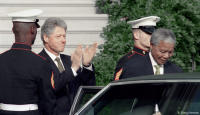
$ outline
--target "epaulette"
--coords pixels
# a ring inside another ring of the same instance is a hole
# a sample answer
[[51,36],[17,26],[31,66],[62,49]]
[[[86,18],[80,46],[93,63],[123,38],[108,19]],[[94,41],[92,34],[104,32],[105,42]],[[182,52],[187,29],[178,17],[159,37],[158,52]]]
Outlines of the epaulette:
[[125,55],[119,59],[118,63],[119,65],[124,63],[129,60],[129,59],[133,54],[134,56],[134,51],[133,50],[129,52]]
[[135,46],[133,50],[136,51],[134,52],[142,56],[146,55],[147,53],[148,52],[140,48],[136,47]]
[[130,52],[129,53],[128,58],[132,57],[135,53],[135,51],[133,50]]

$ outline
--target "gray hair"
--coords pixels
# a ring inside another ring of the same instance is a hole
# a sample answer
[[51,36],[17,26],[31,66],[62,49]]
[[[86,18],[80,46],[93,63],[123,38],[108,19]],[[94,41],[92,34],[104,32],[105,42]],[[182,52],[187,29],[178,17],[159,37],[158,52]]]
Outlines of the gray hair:
[[43,37],[45,33],[48,37],[53,33],[53,32],[57,26],[60,27],[64,28],[66,32],[67,28],[67,26],[64,20],[60,18],[56,17],[51,17],[47,19],[46,20],[42,26],[41,29],[41,38],[44,44],[44,38]]
[[161,28],[159,29],[158,29],[154,32],[153,33],[151,37],[150,43],[154,45],[158,45],[160,42],[161,41],[162,41],[175,44],[176,43],[176,39],[175,35],[172,31],[168,29]]

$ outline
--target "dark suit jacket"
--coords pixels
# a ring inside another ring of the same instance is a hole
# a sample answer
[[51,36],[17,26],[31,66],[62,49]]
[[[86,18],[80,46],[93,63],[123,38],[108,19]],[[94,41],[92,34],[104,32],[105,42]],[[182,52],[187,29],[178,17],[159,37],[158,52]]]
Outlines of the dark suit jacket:
[[[124,64],[123,71],[120,77],[120,79],[128,78],[133,77],[147,75],[152,75],[154,74],[152,64],[150,59],[149,54],[148,54],[144,56],[140,56],[134,57],[128,61]],[[181,68],[180,68],[174,64],[169,61],[167,61],[164,65],[164,74],[173,73],[178,73],[182,72]]]
[[65,115],[69,114],[70,109],[73,102],[73,100],[76,94],[79,87],[79,86],[84,85],[94,85],[96,84],[95,79],[94,68],[93,66],[93,71],[83,68],[77,72],[78,74],[75,78],[71,69],[71,58],[70,56],[61,54],[60,56],[62,61],[65,68],[65,71],[61,73],[59,71],[57,67],[53,61],[45,51],[46,50],[43,50],[38,54],[46,58],[51,65],[52,68],[55,74],[54,79],[56,94],[56,99],[57,97],[56,104],[56,111],[57,115]]

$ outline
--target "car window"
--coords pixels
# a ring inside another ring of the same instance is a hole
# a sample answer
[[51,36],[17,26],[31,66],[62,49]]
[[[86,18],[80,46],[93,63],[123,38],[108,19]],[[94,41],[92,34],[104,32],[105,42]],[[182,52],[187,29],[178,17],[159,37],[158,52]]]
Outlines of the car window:
[[140,84],[142,83],[138,84],[120,85],[110,87],[110,89],[102,96],[92,104],[88,106],[85,110],[80,113],[80,115],[151,115],[153,114],[155,109],[155,105],[157,104],[159,109],[162,114],[163,115],[179,115],[196,114],[200,114],[200,84],[198,83],[148,83]]
[[71,109],[70,111],[70,115],[73,115],[78,110],[89,100],[99,91],[104,87],[102,86],[81,86],[78,91],[77,93]]

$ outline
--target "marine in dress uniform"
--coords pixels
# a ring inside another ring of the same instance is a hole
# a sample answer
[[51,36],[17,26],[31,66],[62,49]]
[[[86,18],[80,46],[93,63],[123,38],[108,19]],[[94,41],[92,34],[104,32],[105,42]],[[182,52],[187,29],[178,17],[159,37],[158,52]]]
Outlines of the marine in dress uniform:
[[[115,69],[114,78],[114,80],[118,80],[122,78],[120,77],[123,72],[123,65],[129,61],[131,59],[137,57],[145,56],[149,51],[150,44],[149,41],[151,35],[154,31],[156,28],[156,24],[160,19],[159,17],[155,16],[150,16],[146,17],[131,21],[128,22],[128,24],[131,24],[133,32],[134,46],[133,50],[121,58],[119,60]],[[139,35],[138,36],[138,32],[141,34]],[[138,31],[142,31],[143,32],[140,32]]]
[[39,26],[37,22],[36,16],[42,13],[42,11],[38,9],[29,10],[21,11],[9,14],[10,17],[12,17],[13,25],[13,31],[15,35],[15,42],[12,46],[11,49],[5,52],[0,55],[0,70],[1,68],[0,75],[0,115],[52,115],[54,112],[55,100],[54,96],[53,85],[50,78],[53,78],[53,73],[45,58],[36,54],[31,51],[31,46],[35,39],[37,33],[37,29]]
[[[41,35],[44,45],[44,49],[38,54],[46,58],[49,63],[55,74],[54,79],[55,88],[56,92],[55,94],[56,98],[56,103],[55,110],[57,115],[68,115],[75,96],[79,87],[83,85],[87,85],[91,86],[96,84],[94,70],[94,68],[92,64],[89,65],[89,67],[80,67],[77,72],[72,66],[72,57],[68,55],[61,54],[62,51],[64,51],[66,40],[65,36],[67,27],[65,22],[62,19],[54,17],[55,18],[48,18],[43,25],[41,30],[42,36]],[[60,58],[60,63],[59,65],[55,58]],[[59,70],[60,66],[62,66],[62,71]],[[52,31],[49,34],[48,31]]]

